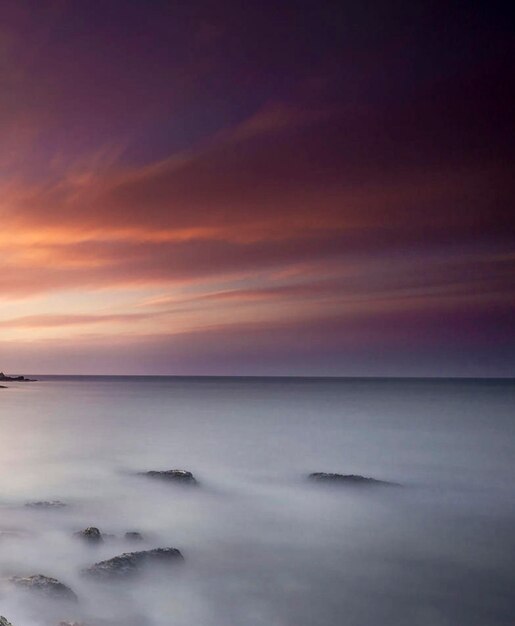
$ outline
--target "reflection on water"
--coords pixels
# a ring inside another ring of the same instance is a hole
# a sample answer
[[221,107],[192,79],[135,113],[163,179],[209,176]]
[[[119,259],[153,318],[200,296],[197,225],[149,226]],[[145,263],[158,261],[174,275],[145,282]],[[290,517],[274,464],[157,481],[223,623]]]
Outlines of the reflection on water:
[[[37,383],[11,384],[0,392],[0,576],[46,574],[67,583],[79,596],[79,604],[71,605],[15,592],[6,582],[0,583],[0,612],[16,626],[56,626],[62,618],[94,625],[141,626],[376,626],[484,626],[513,624],[515,612],[513,550],[515,546],[515,423],[513,416],[515,385],[505,381],[332,380],[64,378],[50,377]],[[121,552],[158,547],[179,547],[187,562],[171,571],[152,570],[136,581],[102,585],[80,575],[80,569]],[[303,480],[312,471],[355,473],[403,483],[404,489],[332,489]],[[202,485],[190,490],[136,475],[140,470],[175,468],[191,469]],[[92,546],[72,535],[91,525],[114,537]],[[63,500],[68,507],[44,510],[24,507],[25,501]],[[126,531],[141,531],[144,541],[135,545],[123,538]]]

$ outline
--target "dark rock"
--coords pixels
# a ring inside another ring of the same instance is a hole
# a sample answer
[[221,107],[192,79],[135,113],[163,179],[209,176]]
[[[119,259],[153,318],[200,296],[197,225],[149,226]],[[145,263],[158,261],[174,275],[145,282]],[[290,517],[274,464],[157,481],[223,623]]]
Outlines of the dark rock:
[[127,553],[97,563],[82,572],[87,575],[101,578],[122,579],[131,577],[140,573],[143,568],[148,565],[161,564],[176,564],[182,562],[184,559],[180,551],[174,548],[160,548],[146,551]]
[[137,542],[143,541],[143,537],[141,533],[135,531],[125,532],[125,539],[129,541],[139,541]]
[[188,485],[198,484],[197,481],[191,472],[183,470],[175,469],[170,470],[162,471],[147,471],[140,474],[151,478],[155,478],[164,480],[176,482],[182,484],[190,484]]
[[67,506],[66,504],[61,501],[57,500],[51,501],[38,501],[26,503],[26,507],[38,509],[52,509],[63,508]]
[[81,531],[74,533],[75,536],[85,540],[90,543],[99,543],[103,542],[103,537],[101,531],[96,527],[89,527]]
[[8,376],[6,375],[2,372],[0,372],[0,381],[4,382],[8,381],[15,382],[35,382],[35,380],[33,379],[29,379],[23,376]]
[[0,617],[0,626],[12,626],[12,625],[5,617],[1,616]]
[[44,594],[48,596],[69,600],[77,601],[77,595],[67,586],[56,579],[42,575],[32,575],[34,576],[22,577],[15,576],[8,579],[11,583],[20,588]]
[[396,483],[389,482],[363,476],[350,474],[351,475],[345,475],[334,473],[317,472],[310,474],[308,478],[313,481],[328,484],[339,484],[351,486],[394,486]]

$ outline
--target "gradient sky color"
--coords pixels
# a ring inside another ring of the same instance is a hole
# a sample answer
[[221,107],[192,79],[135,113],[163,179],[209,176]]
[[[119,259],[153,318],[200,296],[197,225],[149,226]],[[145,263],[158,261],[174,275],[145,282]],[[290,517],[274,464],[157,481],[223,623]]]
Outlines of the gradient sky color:
[[514,113],[515,109],[513,21],[497,3],[397,2],[211,2],[3,0],[0,7],[0,370],[27,373],[515,376]]

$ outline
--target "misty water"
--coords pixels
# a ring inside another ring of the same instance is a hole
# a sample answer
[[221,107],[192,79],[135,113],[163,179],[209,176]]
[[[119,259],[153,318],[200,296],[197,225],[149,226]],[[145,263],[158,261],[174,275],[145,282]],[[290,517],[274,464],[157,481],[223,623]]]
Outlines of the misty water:
[[[43,377],[35,383],[9,383],[0,393],[0,612],[15,626],[56,626],[62,619],[97,626],[452,626],[512,625],[515,621],[515,431],[513,382],[468,380],[104,378]],[[182,550],[184,565],[166,569],[149,568],[141,577],[125,582],[93,581],[80,574],[83,567],[127,551],[170,546]],[[54,576],[74,589],[80,601],[69,603],[14,588],[7,580],[12,574]],[[401,483],[402,488],[331,488],[305,480],[314,471],[353,473]],[[174,468],[192,470],[201,486],[190,489],[136,475],[141,471]],[[96,547],[79,540],[73,533],[91,525],[112,536]],[[68,507],[36,511],[23,505],[35,500],[63,500]],[[145,541],[134,545],[123,538],[126,531],[140,531]]]

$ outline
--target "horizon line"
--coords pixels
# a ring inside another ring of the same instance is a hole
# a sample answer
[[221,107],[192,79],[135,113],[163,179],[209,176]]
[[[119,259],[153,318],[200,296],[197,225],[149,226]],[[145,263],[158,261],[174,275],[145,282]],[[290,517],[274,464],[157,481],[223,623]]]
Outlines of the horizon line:
[[[45,374],[41,373],[30,373],[23,376],[90,378],[92,377],[99,378],[195,378],[218,379],[293,379],[356,380],[368,379],[373,380],[498,380],[515,381],[515,376],[498,376],[492,375],[474,376],[458,375],[442,376],[424,375],[426,376],[404,375],[313,375],[265,374],[261,375],[257,374],[241,375],[219,374],[95,374],[91,373],[86,374],[56,373]],[[13,377],[21,374],[12,374]]]

